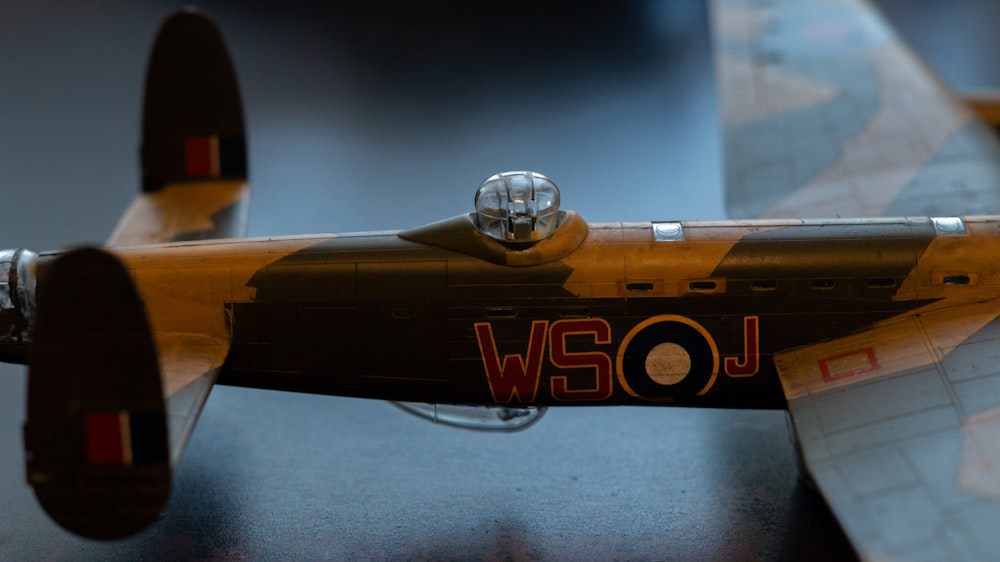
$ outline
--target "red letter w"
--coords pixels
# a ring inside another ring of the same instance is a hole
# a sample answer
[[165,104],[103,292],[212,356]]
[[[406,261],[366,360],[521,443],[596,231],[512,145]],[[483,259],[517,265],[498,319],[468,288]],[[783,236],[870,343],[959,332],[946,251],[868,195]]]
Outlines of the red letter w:
[[548,321],[533,321],[528,343],[527,362],[522,355],[513,354],[504,356],[501,364],[491,325],[487,323],[478,323],[474,325],[478,344],[491,392],[495,401],[499,403],[510,402],[516,397],[519,402],[535,402],[542,363],[542,357],[548,325]]

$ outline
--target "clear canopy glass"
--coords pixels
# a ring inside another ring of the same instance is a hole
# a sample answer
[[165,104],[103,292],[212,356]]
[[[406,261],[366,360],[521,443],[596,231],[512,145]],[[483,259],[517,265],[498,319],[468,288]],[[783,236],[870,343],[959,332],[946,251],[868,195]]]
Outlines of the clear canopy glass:
[[558,224],[558,213],[560,201],[559,191],[555,184],[545,176],[531,171],[514,171],[494,175],[486,179],[478,188],[475,199],[476,214],[480,231],[490,237],[505,243],[529,243],[545,239],[554,232]]

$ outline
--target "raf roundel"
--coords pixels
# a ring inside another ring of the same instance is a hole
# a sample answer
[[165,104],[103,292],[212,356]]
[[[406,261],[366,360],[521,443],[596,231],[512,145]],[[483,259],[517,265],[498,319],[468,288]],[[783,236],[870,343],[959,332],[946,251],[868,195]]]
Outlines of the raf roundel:
[[656,401],[704,394],[714,384],[719,368],[719,355],[713,338],[700,324],[686,317],[675,315],[662,315],[652,317],[636,325],[626,336],[619,350],[616,367],[620,384],[632,396]]

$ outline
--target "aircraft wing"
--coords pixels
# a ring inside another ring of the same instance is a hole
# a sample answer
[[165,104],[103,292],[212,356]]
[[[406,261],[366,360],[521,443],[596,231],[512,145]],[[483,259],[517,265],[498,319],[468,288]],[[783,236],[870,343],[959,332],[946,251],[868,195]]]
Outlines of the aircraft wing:
[[1000,301],[996,300],[899,317],[852,335],[780,354],[775,359],[805,464],[859,553],[865,558],[957,560],[991,559],[1000,549],[1000,536],[995,529],[1000,517],[1000,361]]
[[1000,151],[991,131],[955,100],[947,88],[904,44],[864,0],[714,0],[711,7],[715,58],[723,127],[728,214],[733,218],[784,217],[946,216],[996,213],[1000,208]]
[[[724,131],[728,209],[734,218],[997,214],[1000,209],[1000,150],[991,131],[971,115],[907,48],[868,4],[860,0],[715,0],[711,8]],[[986,290],[978,301],[946,308],[934,304],[842,338],[788,351],[775,358],[805,466],[863,559],[990,559],[1000,550],[1000,535],[993,530],[1000,515],[1000,344],[1000,301]],[[918,260],[913,272],[935,268]]]

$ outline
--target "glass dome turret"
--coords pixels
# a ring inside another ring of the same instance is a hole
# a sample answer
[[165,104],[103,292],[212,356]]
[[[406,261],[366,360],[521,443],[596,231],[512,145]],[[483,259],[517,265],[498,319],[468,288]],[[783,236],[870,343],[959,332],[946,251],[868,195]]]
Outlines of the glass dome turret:
[[559,190],[553,182],[543,175],[529,171],[514,171],[497,174],[488,178],[479,186],[475,198],[476,215],[479,229],[482,233],[498,241],[509,244],[519,244],[532,243],[549,237],[558,225],[558,214],[560,201]]

